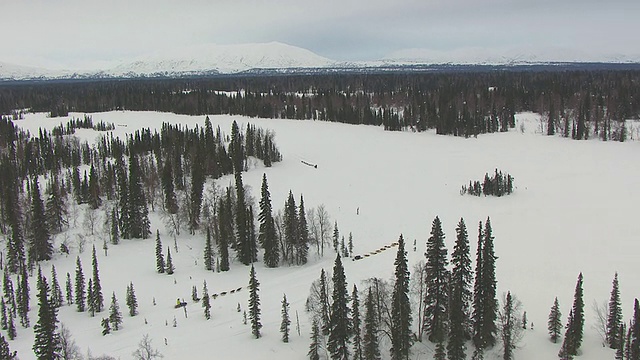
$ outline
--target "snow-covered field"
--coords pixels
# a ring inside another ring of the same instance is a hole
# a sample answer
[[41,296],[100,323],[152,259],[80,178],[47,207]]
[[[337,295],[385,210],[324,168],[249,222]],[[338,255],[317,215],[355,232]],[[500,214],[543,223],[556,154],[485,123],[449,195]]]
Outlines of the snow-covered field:
[[[637,209],[640,203],[638,154],[640,142],[577,141],[534,134],[539,126],[536,114],[518,114],[516,131],[467,139],[426,133],[386,132],[381,128],[309,121],[252,119],[236,116],[211,116],[212,123],[228,133],[232,120],[274,130],[284,161],[270,168],[254,167],[243,176],[254,197],[258,198],[262,174],[267,173],[274,210],[281,209],[290,189],[298,200],[303,193],[307,210],[323,203],[343,234],[353,233],[356,254],[368,252],[394,241],[402,234],[410,246],[416,239],[417,251],[407,246],[410,265],[424,259],[424,246],[436,214],[442,220],[448,247],[452,248],[456,224],[462,216],[467,224],[472,249],[475,253],[478,221],[491,217],[494,232],[499,295],[509,290],[519,298],[535,328],[527,331],[515,358],[526,360],[555,359],[560,346],[547,341],[546,320],[555,296],[559,299],[565,323],[579,271],[584,273],[586,314],[585,337],[581,360],[613,359],[614,352],[601,346],[600,337],[592,327],[595,323],[591,303],[608,301],[614,271],[619,273],[625,321],[630,317],[634,297],[640,296],[640,223]],[[102,337],[100,323],[104,313],[93,318],[69,305],[61,307],[58,318],[69,328],[82,351],[128,359],[145,333],[150,335],[156,348],[168,359],[304,359],[309,348],[310,321],[303,308],[311,282],[319,277],[321,268],[331,272],[335,255],[329,249],[323,259],[313,256],[308,266],[268,269],[257,263],[264,337],[253,340],[250,327],[242,324],[242,314],[236,311],[237,304],[246,309],[248,296],[247,289],[212,300],[212,320],[205,321],[200,304],[191,304],[191,287],[206,280],[211,294],[241,287],[248,284],[249,268],[235,262],[228,273],[205,272],[202,262],[203,235],[178,237],[179,253],[172,253],[177,272],[172,276],[155,273],[154,240],[123,240],[119,246],[110,246],[107,257],[101,250],[102,240],[95,238],[105,304],[114,290],[124,313],[124,329]],[[112,112],[93,114],[93,120],[116,123],[115,135],[121,136],[141,128],[157,128],[164,122],[203,126],[204,118],[152,112]],[[460,187],[496,168],[515,176],[516,193],[500,199],[459,195]],[[395,248],[378,255],[344,264],[349,288],[372,276],[392,278]],[[281,301],[284,292],[291,304],[292,332],[291,343],[283,344],[279,333]],[[32,359],[33,330],[18,327],[18,338],[9,344],[24,359]],[[50,129],[62,120],[46,118],[44,114],[31,114],[16,124],[37,134],[38,126]],[[77,249],[72,247],[71,256],[57,255],[53,261],[62,284],[66,273],[74,274]],[[125,288],[131,280],[136,290],[140,314],[134,318],[126,315]],[[174,244],[156,214],[152,216],[152,232],[159,228],[165,246]],[[415,346],[411,359],[431,359],[431,344]],[[35,279],[31,281],[31,323],[36,323]],[[85,275],[90,273],[91,246],[81,254]],[[182,309],[173,309],[177,297],[189,301],[187,319]],[[77,136],[92,139],[99,134],[89,130],[77,130]],[[233,179],[228,176],[217,181],[224,187]],[[301,159],[318,164],[317,169],[303,165]],[[296,311],[299,315],[301,336],[296,333]],[[498,349],[486,359],[499,358]],[[50,264],[43,264],[43,272],[48,275]]]

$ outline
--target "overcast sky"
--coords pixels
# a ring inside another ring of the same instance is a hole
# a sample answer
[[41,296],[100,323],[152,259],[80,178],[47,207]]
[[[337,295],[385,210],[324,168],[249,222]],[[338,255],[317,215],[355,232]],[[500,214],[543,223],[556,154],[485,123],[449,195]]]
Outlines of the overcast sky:
[[226,44],[277,41],[304,48],[334,60],[372,60],[382,58],[406,49],[424,49],[447,53],[471,48],[494,49],[525,48],[567,48],[592,54],[640,54],[640,0],[352,0],[121,0],[0,0],[0,9],[3,18],[0,39],[0,61],[54,67],[83,67],[180,47],[207,43]]

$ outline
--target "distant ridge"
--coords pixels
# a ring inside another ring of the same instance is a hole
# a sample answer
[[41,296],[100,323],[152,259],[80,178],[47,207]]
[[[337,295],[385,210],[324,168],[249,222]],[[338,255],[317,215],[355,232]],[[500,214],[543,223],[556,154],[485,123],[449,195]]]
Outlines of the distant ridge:
[[378,61],[339,62],[320,56],[306,49],[276,42],[230,45],[202,45],[174,49],[138,57],[93,70],[54,70],[24,66],[0,62],[0,81],[90,79],[131,78],[175,78],[213,76],[232,74],[247,75],[308,74],[330,73],[420,71],[471,71],[494,70],[600,69],[640,69],[640,56],[616,55],[605,56],[559,48],[531,49],[511,49],[499,52],[488,49],[474,48],[444,52],[425,49],[407,49],[393,53]]

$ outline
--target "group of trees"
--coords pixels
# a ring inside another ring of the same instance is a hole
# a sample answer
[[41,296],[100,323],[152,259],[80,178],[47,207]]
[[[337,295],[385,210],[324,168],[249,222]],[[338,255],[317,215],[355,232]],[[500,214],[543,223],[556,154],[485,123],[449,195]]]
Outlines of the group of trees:
[[447,71],[371,73],[363,74],[355,73],[273,76],[250,75],[193,79],[90,81],[65,83],[49,82],[36,84],[10,83],[0,85],[0,114],[11,114],[15,108],[50,112],[52,116],[66,116],[69,111],[98,112],[125,109],[129,110],[162,111],[195,115],[202,114],[237,114],[270,118],[309,119],[357,124],[382,125],[389,130],[412,129],[417,132],[435,128],[437,133],[468,137],[484,133],[504,131],[515,126],[514,113],[522,111],[532,111],[545,114],[547,133],[580,139],[599,137],[603,139],[625,140],[624,119],[637,118],[640,111],[640,96],[636,84],[640,76],[640,71],[625,69],[563,69],[547,68],[543,71],[515,69],[499,71],[479,67],[470,71]]
[[[408,268],[404,240],[400,235],[395,263],[395,275],[393,285],[377,278],[367,280],[368,288],[364,293],[365,305],[364,326],[360,327],[359,295],[354,286],[350,307],[343,267],[339,255],[335,262],[331,283],[322,269],[320,279],[313,283],[306,305],[321,332],[313,332],[309,356],[313,358],[322,346],[323,336],[328,336],[327,349],[333,359],[346,359],[352,354],[359,354],[357,358],[380,359],[379,341],[382,333],[391,343],[390,352],[392,359],[407,359],[414,339],[422,340],[424,336],[435,345],[435,359],[463,360],[467,358],[467,347],[470,340],[474,348],[473,359],[481,359],[485,351],[502,341],[505,349],[504,359],[513,359],[513,351],[521,337],[518,329],[522,327],[519,301],[509,293],[505,295],[501,309],[496,293],[494,241],[490,219],[479,225],[478,245],[475,273],[472,269],[468,236],[464,219],[460,220],[456,229],[456,239],[450,263],[444,241],[445,237],[440,220],[437,216],[433,222],[430,237],[427,241],[425,261],[416,265],[412,282]],[[418,330],[415,336],[411,330],[411,325],[417,312]],[[413,292],[418,301],[411,301]],[[419,306],[412,310],[411,303]]]
[[496,169],[495,170],[494,175],[490,176],[486,172],[483,182],[477,181],[472,182],[470,181],[468,186],[463,185],[460,191],[461,195],[467,194],[477,196],[483,195],[488,196],[499,196],[508,195],[513,192],[514,178],[508,173],[504,174]]
[[[596,315],[596,329],[603,338],[603,345],[615,350],[615,360],[640,360],[640,308],[639,301],[635,298],[633,314],[627,326],[623,320],[618,277],[616,273],[612,282],[612,288],[608,305],[602,308],[594,303],[594,308]],[[562,344],[558,357],[564,360],[573,359],[579,352],[583,339],[584,316],[583,283],[583,276],[580,272],[575,288],[573,305],[570,310],[565,328],[564,336],[561,337],[563,327],[558,299],[556,298],[549,314],[547,328],[551,342],[557,343],[562,338]]]

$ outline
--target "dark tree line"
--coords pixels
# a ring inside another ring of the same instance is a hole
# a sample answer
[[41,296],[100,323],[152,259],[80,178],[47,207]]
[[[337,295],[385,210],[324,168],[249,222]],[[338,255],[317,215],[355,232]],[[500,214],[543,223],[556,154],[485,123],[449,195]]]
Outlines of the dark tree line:
[[10,114],[16,109],[51,112],[51,116],[66,116],[69,111],[94,112],[117,110],[151,110],[195,115],[208,114],[237,114],[255,117],[322,120],[355,124],[384,125],[385,129],[422,131],[435,128],[437,133],[468,137],[484,133],[505,131],[515,126],[514,113],[522,111],[532,111],[547,115],[547,134],[557,133],[576,139],[599,138],[622,140],[627,136],[620,125],[628,118],[638,118],[640,111],[640,91],[636,85],[640,76],[640,71],[627,69],[571,69],[539,71],[488,71],[479,68],[475,71],[409,72],[395,72],[383,74],[333,74],[269,76],[252,75],[189,79],[161,79],[75,82],[11,83],[0,84],[0,114]]

